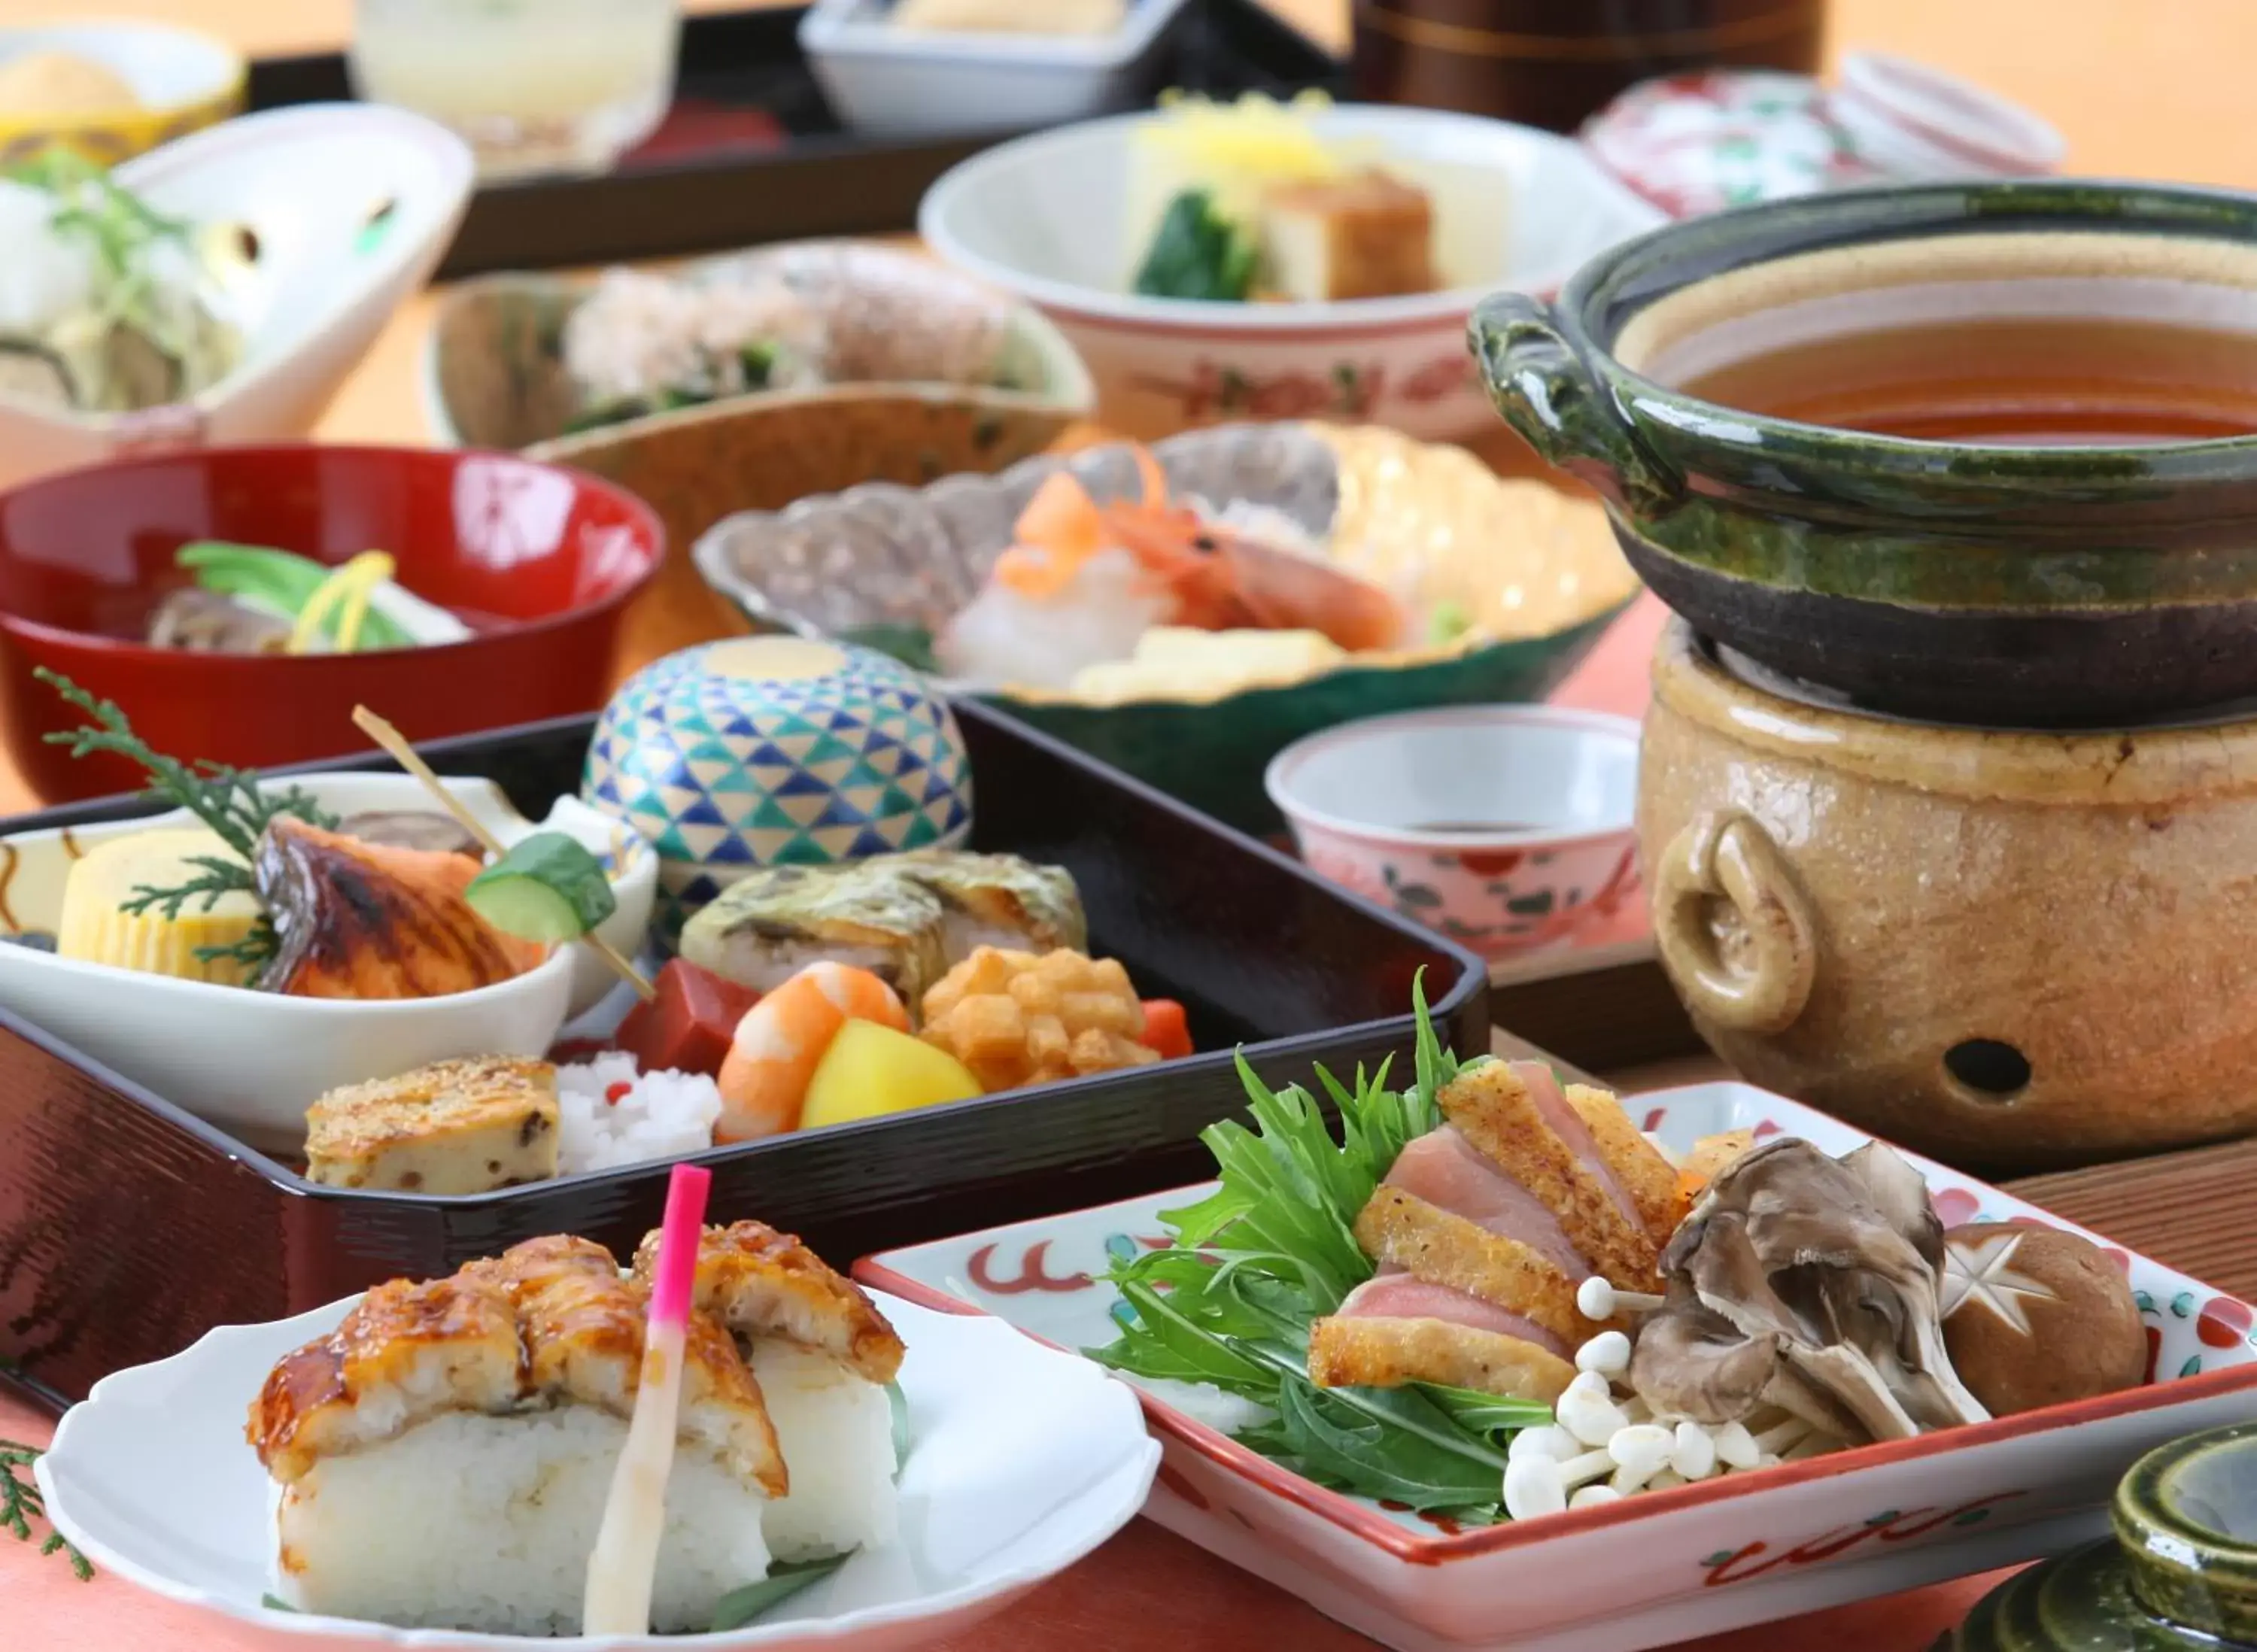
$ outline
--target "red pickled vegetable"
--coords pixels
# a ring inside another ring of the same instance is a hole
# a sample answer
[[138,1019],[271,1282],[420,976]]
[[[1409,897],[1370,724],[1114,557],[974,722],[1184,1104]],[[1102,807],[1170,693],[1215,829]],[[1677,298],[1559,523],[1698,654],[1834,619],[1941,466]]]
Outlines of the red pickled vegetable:
[[1186,1013],[1181,1003],[1166,999],[1148,999],[1142,1002],[1146,1025],[1140,1041],[1169,1060],[1195,1054],[1188,1028]]
[[665,964],[658,977],[654,999],[636,1005],[621,1022],[615,1042],[618,1048],[634,1056],[642,1072],[670,1070],[716,1077],[729,1051],[738,1022],[761,995],[752,990],[677,957]]

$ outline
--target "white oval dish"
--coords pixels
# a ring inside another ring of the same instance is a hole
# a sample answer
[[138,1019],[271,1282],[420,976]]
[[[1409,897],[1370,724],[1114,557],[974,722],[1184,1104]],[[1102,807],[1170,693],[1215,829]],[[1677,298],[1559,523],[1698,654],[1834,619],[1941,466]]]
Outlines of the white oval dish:
[[1086,361],[1098,385],[1100,423],[1141,441],[1228,420],[1313,418],[1383,424],[1425,440],[1458,441],[1494,432],[1496,418],[1466,350],[1465,328],[1475,301],[1499,286],[1548,293],[1595,253],[1664,222],[1663,215],[1611,179],[1573,141],[1532,128],[1464,114],[1393,106],[1343,104],[1312,117],[1321,138],[1369,140],[1437,195],[1440,258],[1454,283],[1445,291],[1398,297],[1316,303],[1237,303],[1147,298],[1128,291],[1137,251],[1127,244],[1134,133],[1157,114],[1125,115],[1038,132],[980,152],[952,169],[928,190],[918,213],[921,236],[946,263],[1039,306]]
[[[0,943],[0,1004],[99,1062],[257,1147],[295,1156],[303,1148],[305,1109],[329,1088],[395,1075],[435,1060],[487,1054],[544,1055],[568,1019],[603,999],[618,978],[589,949],[575,945],[509,982],[442,998],[368,1002],[294,998],[163,977]],[[452,778],[447,787],[506,845],[540,830],[558,830],[626,864],[613,876],[618,908],[597,934],[631,957],[640,945],[655,896],[657,861],[647,844],[574,798],[562,798],[538,826],[521,816],[492,780]],[[18,833],[0,839],[11,869],[0,886],[0,918],[11,934],[55,928],[67,864],[85,845],[155,827],[194,823],[184,809],[98,825]],[[330,773],[289,777],[333,814],[433,806],[421,781],[402,774]]]
[[[12,400],[0,400],[0,484],[152,448],[289,440],[307,435],[400,304],[421,286],[442,255],[466,208],[474,180],[470,150],[440,125],[406,111],[364,104],[313,104],[259,112],[188,136],[118,166],[112,177],[160,213],[199,223],[240,222],[256,234],[261,254],[229,293],[229,317],[244,334],[244,354],[234,371],[190,402],[127,413],[61,413]],[[378,231],[369,225],[388,201],[390,209]]]
[[245,1411],[275,1359],[334,1328],[353,1304],[343,1302],[283,1322],[216,1330],[179,1356],[107,1377],[64,1420],[35,1470],[51,1522],[103,1571],[250,1631],[241,1644],[430,1649],[541,1645],[601,1652],[666,1652],[666,1648],[826,1648],[828,1652],[895,1652],[963,1631],[1096,1549],[1139,1512],[1160,1459],[1132,1390],[1084,1361],[1033,1343],[999,1321],[940,1312],[880,1296],[908,1348],[899,1380],[908,1402],[910,1449],[901,1472],[901,1539],[892,1547],[857,1555],[837,1572],[743,1630],[701,1636],[585,1637],[553,1641],[392,1627],[265,1609],[272,1543],[268,1478],[243,1435]]
[[1612,914],[1636,893],[1634,809],[1640,730],[1635,721],[1607,714],[1539,706],[1500,705],[1446,709],[1367,719],[1311,735],[1280,752],[1265,770],[1264,788],[1289,823],[1299,854],[1320,874],[1443,933],[1493,960],[1570,944],[1585,923]]

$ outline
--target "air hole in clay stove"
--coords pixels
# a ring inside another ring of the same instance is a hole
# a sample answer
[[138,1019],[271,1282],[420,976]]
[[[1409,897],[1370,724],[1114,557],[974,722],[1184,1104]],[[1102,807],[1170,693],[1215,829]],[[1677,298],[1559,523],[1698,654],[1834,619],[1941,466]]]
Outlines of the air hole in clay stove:
[[2005,1103],[2017,1098],[2028,1086],[2034,1072],[2027,1058],[2013,1045],[1996,1040],[1978,1038],[1962,1041],[1945,1052],[1942,1062],[1950,1078],[1974,1100]]

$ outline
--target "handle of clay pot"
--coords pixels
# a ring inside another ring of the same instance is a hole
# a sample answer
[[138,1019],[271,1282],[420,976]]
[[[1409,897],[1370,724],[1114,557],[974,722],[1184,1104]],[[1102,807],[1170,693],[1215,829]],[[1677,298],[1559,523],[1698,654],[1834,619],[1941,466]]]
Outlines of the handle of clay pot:
[[1552,304],[1524,293],[1503,292],[1489,295],[1476,307],[1469,324],[1469,339],[1492,401],[1504,419],[1546,462],[1574,474],[1616,499],[1648,510],[1664,505],[1681,493],[1681,478],[1640,441],[1581,352],[1564,335]]
[[[1695,1013],[1730,1031],[1767,1034],[1782,1032],[1799,1017],[1812,991],[1816,963],[1814,928],[1806,899],[1779,848],[1759,823],[1742,812],[1706,814],[1685,826],[1666,848],[1654,873],[1654,919],[1657,943],[1668,973]],[[1725,900],[1736,909],[1739,942],[1723,950],[1709,919],[1709,902]]]

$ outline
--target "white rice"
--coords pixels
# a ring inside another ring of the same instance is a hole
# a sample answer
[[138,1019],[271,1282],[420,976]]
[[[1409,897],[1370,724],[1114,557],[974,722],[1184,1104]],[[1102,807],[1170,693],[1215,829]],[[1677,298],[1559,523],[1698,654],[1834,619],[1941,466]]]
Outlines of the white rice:
[[[558,1066],[556,1075],[560,1128],[558,1174],[567,1175],[656,1160],[676,1159],[710,1148],[723,1105],[715,1081],[703,1075],[668,1070],[640,1075],[633,1056],[615,1051],[581,1063]],[[631,1086],[617,1103],[607,1099],[607,1092],[619,1083]]]
[[762,1391],[789,1474],[789,1494],[766,1506],[766,1541],[779,1563],[802,1560],[888,1543],[896,1535],[898,1514],[891,1404],[886,1391],[827,1357],[776,1339],[755,1341],[749,1361]]
[[[607,1412],[580,1405],[555,1410],[501,1417],[454,1412],[431,1419],[386,1444],[324,1459],[280,1498],[276,1596],[302,1611],[392,1624],[527,1635],[577,1634],[587,1567],[628,1425]],[[705,1631],[723,1595],[766,1576],[770,1557],[761,1532],[768,1500],[706,1456],[684,1449],[672,1465],[653,1606],[653,1628],[661,1634]]]

